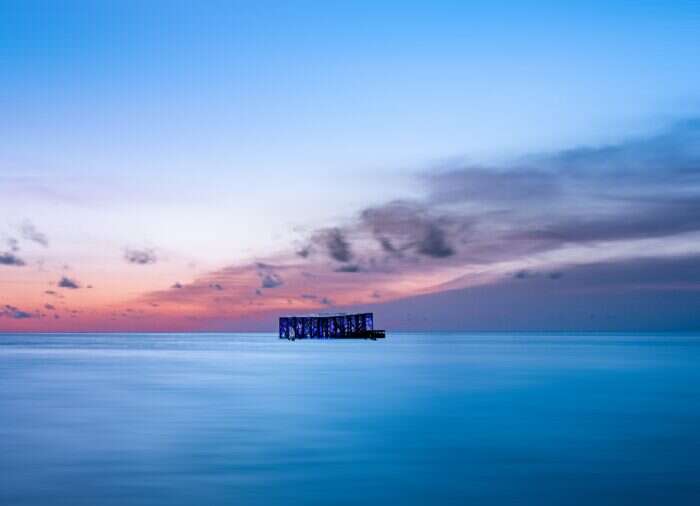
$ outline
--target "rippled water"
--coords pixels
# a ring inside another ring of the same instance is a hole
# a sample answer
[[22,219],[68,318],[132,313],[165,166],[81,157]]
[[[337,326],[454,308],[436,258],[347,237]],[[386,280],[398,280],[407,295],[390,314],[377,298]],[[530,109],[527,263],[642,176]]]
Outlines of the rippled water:
[[689,335],[575,335],[418,333],[390,335],[385,341],[279,341],[275,336],[260,334],[164,334],[0,335],[0,505],[137,505],[226,505],[461,504],[700,504],[700,337]]

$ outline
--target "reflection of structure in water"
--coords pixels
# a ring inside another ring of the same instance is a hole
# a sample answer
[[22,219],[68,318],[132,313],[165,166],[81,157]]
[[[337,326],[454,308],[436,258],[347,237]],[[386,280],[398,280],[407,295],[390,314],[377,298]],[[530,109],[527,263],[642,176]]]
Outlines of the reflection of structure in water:
[[340,313],[338,314],[325,314],[302,316],[287,316],[279,318],[279,338],[284,339],[319,338],[360,338],[373,339],[386,337],[383,330],[374,330],[373,313],[347,314]]

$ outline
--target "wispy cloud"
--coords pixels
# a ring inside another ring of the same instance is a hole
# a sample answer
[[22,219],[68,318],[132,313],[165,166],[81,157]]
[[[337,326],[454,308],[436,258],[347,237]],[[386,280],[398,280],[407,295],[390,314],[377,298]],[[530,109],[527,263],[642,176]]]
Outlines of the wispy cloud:
[[23,238],[41,245],[47,248],[49,243],[48,238],[45,233],[40,232],[30,221],[26,221],[20,226],[20,231]]
[[337,228],[326,229],[318,231],[312,239],[316,242],[321,244],[325,249],[329,257],[334,260],[340,262],[349,262],[354,257],[349,243],[346,239],[343,230]]
[[19,251],[19,242],[16,238],[12,237],[8,237],[5,241],[7,245],[11,252],[15,253]]
[[395,201],[384,205],[366,209],[361,212],[359,226],[370,231],[379,244],[383,251],[391,255],[399,255],[410,250],[425,256],[437,258],[452,256],[455,252],[449,242],[447,229],[453,224],[446,216],[433,213],[425,204],[407,201]]
[[124,253],[124,258],[128,263],[142,265],[153,264],[157,262],[157,257],[153,249],[126,249]]
[[282,278],[278,275],[274,273],[264,273],[261,277],[261,288],[275,288],[281,286],[283,283]]
[[361,268],[357,265],[349,264],[347,265],[342,265],[334,270],[335,272],[346,273],[355,273],[360,272]]
[[31,313],[21,310],[14,306],[10,305],[6,305],[0,309],[0,317],[5,317],[15,319],[28,319],[34,317]]

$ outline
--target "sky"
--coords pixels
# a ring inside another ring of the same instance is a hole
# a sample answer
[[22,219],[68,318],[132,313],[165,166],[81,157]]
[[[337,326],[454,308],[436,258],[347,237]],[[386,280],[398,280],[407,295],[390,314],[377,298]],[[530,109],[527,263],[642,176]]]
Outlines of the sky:
[[275,330],[278,315],[373,309],[378,325],[400,330],[700,330],[700,64],[700,5],[696,2],[447,2],[5,2],[0,2],[0,331],[216,331]]

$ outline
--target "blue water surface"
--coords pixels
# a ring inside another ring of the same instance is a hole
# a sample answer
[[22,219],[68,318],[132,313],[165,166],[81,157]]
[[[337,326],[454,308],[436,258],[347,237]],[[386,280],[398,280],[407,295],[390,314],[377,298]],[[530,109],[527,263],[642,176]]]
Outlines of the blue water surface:
[[553,505],[700,504],[700,336],[688,334],[565,334],[390,333],[386,341],[280,341],[272,334],[0,334],[0,505],[369,505],[486,504]]

